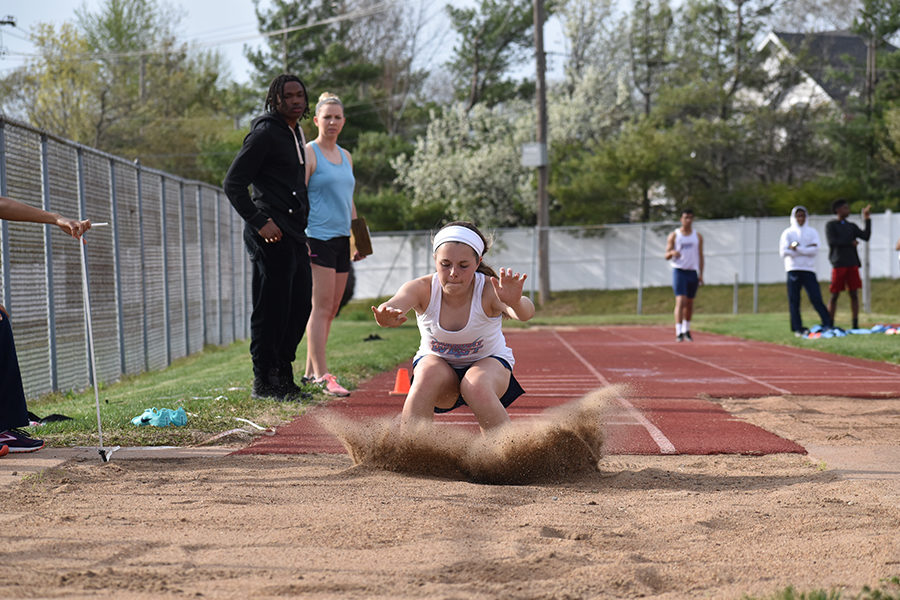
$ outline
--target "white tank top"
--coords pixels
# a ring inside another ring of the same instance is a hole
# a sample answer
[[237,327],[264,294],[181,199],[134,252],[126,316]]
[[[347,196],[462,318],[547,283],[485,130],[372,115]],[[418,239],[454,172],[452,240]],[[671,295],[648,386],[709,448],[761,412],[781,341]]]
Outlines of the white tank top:
[[692,231],[690,235],[683,235],[680,228],[675,230],[675,238],[674,249],[680,253],[679,257],[670,259],[670,265],[674,268],[688,270],[699,271],[699,239],[696,231]]
[[431,294],[429,303],[424,313],[416,315],[421,338],[420,347],[414,359],[427,355],[438,356],[446,360],[451,366],[460,367],[468,366],[486,357],[498,356],[506,360],[512,368],[514,364],[513,352],[507,346],[501,329],[502,315],[490,317],[485,314],[482,303],[482,295],[486,277],[481,273],[476,273],[468,321],[462,329],[455,331],[448,331],[440,327],[439,321],[441,308],[442,290],[437,274],[432,275]]

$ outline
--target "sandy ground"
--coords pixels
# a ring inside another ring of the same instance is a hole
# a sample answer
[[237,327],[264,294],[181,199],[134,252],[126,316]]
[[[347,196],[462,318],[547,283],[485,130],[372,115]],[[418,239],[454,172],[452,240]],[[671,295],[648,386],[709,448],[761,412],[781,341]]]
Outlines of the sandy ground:
[[[58,466],[8,482],[2,489],[0,520],[5,532],[0,557],[0,594],[16,598],[439,598],[443,599],[520,598],[741,598],[746,594],[765,597],[791,584],[800,590],[837,587],[853,592],[900,573],[900,399],[774,398],[720,401],[736,415],[805,445],[811,455],[731,456],[612,456],[601,459],[597,472],[570,476],[568,480],[504,486],[409,475],[351,465],[348,455],[268,456],[228,456],[219,450],[178,453],[120,452],[105,464],[83,452]],[[37,459],[52,448],[30,456],[0,459],[0,469]]]

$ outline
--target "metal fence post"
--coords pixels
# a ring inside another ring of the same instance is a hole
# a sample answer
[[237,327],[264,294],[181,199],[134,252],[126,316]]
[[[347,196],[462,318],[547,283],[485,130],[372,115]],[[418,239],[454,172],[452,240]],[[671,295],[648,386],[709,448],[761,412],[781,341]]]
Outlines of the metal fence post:
[[734,275],[733,294],[733,314],[738,315],[739,284],[739,275],[736,271]]
[[109,168],[110,196],[112,220],[113,255],[115,290],[116,295],[118,338],[119,346],[120,374],[126,373],[124,329],[124,310],[122,296],[119,225],[117,205],[115,166],[114,159],[108,159]]
[[206,312],[206,258],[205,243],[203,231],[203,201],[202,190],[198,184],[196,187],[197,211],[197,217],[198,221],[197,225],[198,233],[200,269],[200,300],[201,336],[202,340],[201,347],[205,346],[208,342],[208,336]]
[[187,258],[185,235],[185,198],[184,181],[179,181],[179,231],[181,252],[182,274],[182,314],[184,331],[185,347],[185,354],[190,354],[190,340],[189,317],[188,302],[189,298],[188,289]]
[[758,216],[755,220],[755,242],[754,265],[753,298],[753,312],[754,314],[758,313],[759,287],[760,248],[760,219]]
[[639,259],[638,285],[637,296],[637,314],[642,315],[643,286],[645,262],[646,225],[645,223],[641,223],[641,230],[640,238]]
[[166,177],[160,174],[161,244],[163,275],[163,308],[164,336],[166,352],[166,365],[170,365],[172,361],[171,336],[171,321],[169,295],[170,291],[168,251],[167,210],[166,181]]
[[538,226],[536,225],[532,230],[532,253],[531,282],[530,286],[532,303],[537,301],[536,282],[538,278],[535,276],[538,271]]
[[220,203],[220,197],[217,191],[215,195],[214,211],[214,215],[216,246],[216,273],[217,297],[216,301],[217,311],[218,337],[217,344],[222,345],[224,338],[223,309],[222,293],[223,291],[222,280],[223,276],[222,267],[222,251],[221,247],[222,235],[222,231]]
[[[48,327],[49,369],[52,390],[58,389],[58,364],[55,322],[55,300],[53,270],[53,260],[50,224],[44,224],[43,228],[44,238],[44,257],[45,279],[47,290],[47,323]],[[48,150],[48,139],[46,135],[41,135],[40,142],[41,167],[42,205],[43,210],[51,212],[49,177]]]
[[139,161],[136,161],[136,171],[135,171],[137,191],[138,224],[139,242],[139,248],[141,260],[140,272],[141,290],[141,302],[142,308],[141,313],[143,340],[144,371],[149,371],[149,351],[147,315],[148,305],[147,301],[146,258],[144,227],[143,194],[142,187],[142,170]]

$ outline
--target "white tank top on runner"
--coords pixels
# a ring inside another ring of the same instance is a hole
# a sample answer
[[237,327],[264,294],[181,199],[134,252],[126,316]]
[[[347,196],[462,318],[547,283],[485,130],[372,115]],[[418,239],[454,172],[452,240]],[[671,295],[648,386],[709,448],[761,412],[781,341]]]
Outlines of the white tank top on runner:
[[675,230],[675,238],[674,249],[680,253],[679,257],[670,259],[670,265],[674,268],[688,270],[699,271],[699,239],[696,231],[692,231],[690,235],[683,235],[680,228]]
[[513,352],[506,344],[502,331],[502,314],[491,318],[484,313],[482,302],[482,294],[486,279],[484,274],[476,273],[469,315],[466,325],[458,331],[448,331],[441,328],[439,323],[441,306],[442,290],[437,274],[432,275],[431,294],[429,303],[424,313],[416,315],[421,338],[420,347],[414,359],[427,355],[439,356],[455,367],[469,366],[485,357],[497,356],[506,360],[512,368],[514,364]]

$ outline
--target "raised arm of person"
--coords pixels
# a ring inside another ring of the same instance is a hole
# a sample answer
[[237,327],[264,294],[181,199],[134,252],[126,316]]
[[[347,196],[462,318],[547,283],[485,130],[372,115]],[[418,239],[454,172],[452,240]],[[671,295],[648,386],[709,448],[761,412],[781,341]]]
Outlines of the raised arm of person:
[[497,277],[491,277],[490,281],[494,292],[496,309],[506,314],[511,318],[521,321],[527,321],[535,315],[535,308],[531,299],[523,295],[524,283],[527,278],[526,274],[515,273],[510,269],[500,268]]
[[0,218],[11,221],[28,222],[57,225],[65,233],[79,239],[83,233],[90,229],[91,225],[90,220],[79,220],[67,218],[55,213],[51,213],[42,209],[36,208],[9,198],[0,196]]
[[858,232],[857,237],[866,241],[870,240],[871,234],[871,220],[870,216],[871,212],[871,207],[872,206],[868,205],[862,209],[862,214],[864,221],[864,228]]
[[407,319],[407,313],[414,309],[419,313],[424,312],[430,299],[431,281],[432,275],[427,275],[410,281],[402,285],[395,295],[377,307],[371,306],[377,324],[382,327],[396,327],[402,325]]

